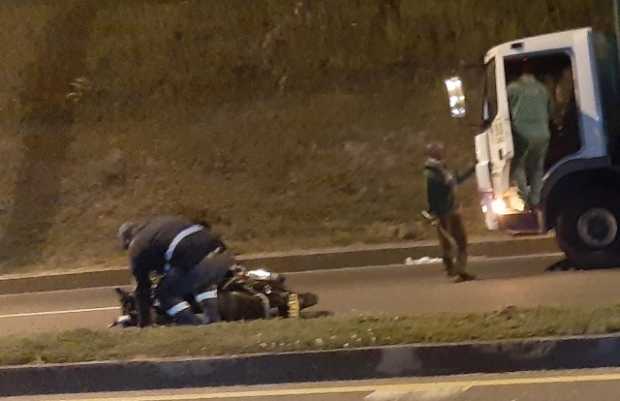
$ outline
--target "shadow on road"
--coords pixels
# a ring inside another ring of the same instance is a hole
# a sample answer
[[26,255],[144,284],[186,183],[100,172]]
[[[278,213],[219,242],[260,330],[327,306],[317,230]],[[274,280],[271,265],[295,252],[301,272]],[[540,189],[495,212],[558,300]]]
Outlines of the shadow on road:
[[603,270],[607,271],[609,270],[620,269],[620,267],[592,267],[581,265],[576,264],[566,259],[563,260],[559,261],[546,268],[545,272],[555,272],[578,271],[586,271]]
[[559,272],[563,271],[582,270],[587,270],[582,268],[581,268],[576,265],[568,260],[569,259],[564,259],[551,265],[545,269],[545,272]]

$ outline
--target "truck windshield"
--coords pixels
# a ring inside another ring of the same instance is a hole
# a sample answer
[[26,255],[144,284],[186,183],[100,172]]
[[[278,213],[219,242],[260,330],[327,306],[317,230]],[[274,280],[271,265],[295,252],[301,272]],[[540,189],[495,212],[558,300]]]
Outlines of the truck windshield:
[[490,125],[497,113],[497,99],[496,76],[495,66],[496,67],[495,59],[494,59],[487,63],[485,68],[484,91],[482,111],[482,117],[483,125],[486,127]]

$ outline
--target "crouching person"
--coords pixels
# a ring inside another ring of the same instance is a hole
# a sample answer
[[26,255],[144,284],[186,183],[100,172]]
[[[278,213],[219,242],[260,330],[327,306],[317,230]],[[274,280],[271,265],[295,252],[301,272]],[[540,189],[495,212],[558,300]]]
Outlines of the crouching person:
[[[217,287],[226,277],[231,267],[234,263],[233,259],[220,252],[226,249],[225,245],[207,226],[195,223],[182,217],[170,216],[160,216],[139,224],[133,223],[124,223],[119,229],[118,235],[124,249],[128,250],[130,269],[137,282],[135,293],[139,328],[151,325],[152,287],[150,274],[155,273],[161,276],[158,288],[157,298],[160,305],[176,324],[183,325],[207,324],[220,321],[217,296]],[[193,295],[204,311],[204,320],[195,315],[184,298],[189,294]]]

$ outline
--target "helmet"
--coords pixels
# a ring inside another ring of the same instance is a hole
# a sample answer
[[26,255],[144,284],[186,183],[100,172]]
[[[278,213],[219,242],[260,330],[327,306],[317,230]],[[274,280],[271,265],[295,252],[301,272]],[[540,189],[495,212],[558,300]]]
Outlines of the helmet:
[[130,244],[132,240],[135,235],[136,228],[136,224],[132,222],[125,222],[118,228],[117,236],[123,248],[124,249],[128,249]]

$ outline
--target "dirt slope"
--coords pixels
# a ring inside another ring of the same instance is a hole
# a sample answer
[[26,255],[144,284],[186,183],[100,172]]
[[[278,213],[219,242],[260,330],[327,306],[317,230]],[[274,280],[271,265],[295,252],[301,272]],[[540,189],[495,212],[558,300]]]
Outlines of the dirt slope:
[[[467,124],[449,120],[441,80],[449,74],[460,73],[475,82],[480,73],[480,57],[494,44],[521,36],[598,23],[599,12],[586,0],[539,0],[521,8],[520,2],[489,0],[302,0],[238,0],[132,1],[110,0],[4,0],[0,6],[2,56],[0,60],[0,152],[3,161],[0,182],[0,272],[111,263],[120,256],[113,235],[122,220],[165,212],[181,213],[210,219],[240,252],[426,237],[430,232],[416,217],[424,205],[424,187],[421,174],[423,144],[434,138],[448,141],[454,167],[464,167],[473,158],[472,131]],[[473,183],[462,191],[471,232],[483,233]],[[468,87],[473,104],[478,102],[477,86]]]

